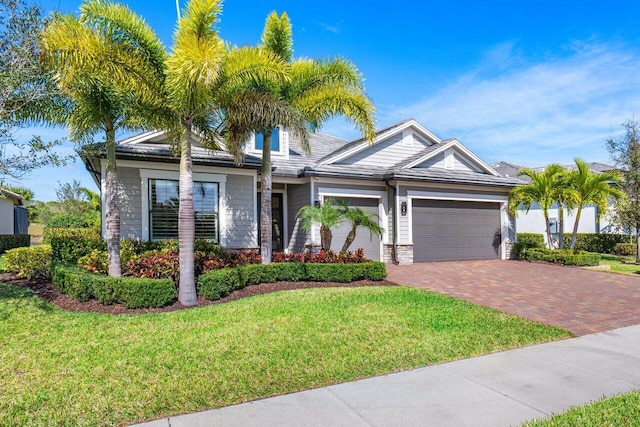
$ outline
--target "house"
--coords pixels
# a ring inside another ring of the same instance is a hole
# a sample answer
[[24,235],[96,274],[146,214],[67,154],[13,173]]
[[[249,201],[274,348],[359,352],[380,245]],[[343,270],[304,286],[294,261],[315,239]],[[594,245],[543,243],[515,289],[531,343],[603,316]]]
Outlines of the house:
[[0,235],[27,234],[28,222],[27,215],[27,211],[23,206],[23,201],[22,196],[0,187]]
[[[598,208],[594,204],[583,207],[578,227],[578,233],[614,233],[618,232],[612,224],[609,215],[604,215],[598,219]],[[515,228],[518,233],[532,233],[543,234],[546,242],[545,220],[540,206],[536,204],[527,212],[519,211],[515,221]],[[491,165],[493,169],[505,177],[518,177],[518,172],[524,166],[502,161]],[[559,233],[559,206],[556,202],[549,211],[549,219],[551,231],[557,240]],[[564,210],[564,232],[567,234],[572,232],[574,227],[576,210],[570,211]],[[592,162],[587,164],[592,173],[599,173],[614,170],[615,167],[602,163]],[[562,166],[568,170],[576,170],[576,164]],[[544,171],[544,167],[531,168],[539,172]],[[519,177],[525,182],[529,182],[528,177]],[[613,200],[609,207],[613,208]]]
[[[328,198],[340,199],[377,215],[384,232],[380,238],[360,229],[352,248],[362,247],[370,259],[406,263],[424,261],[505,258],[514,233],[507,212],[508,191],[521,181],[502,176],[455,139],[442,140],[411,118],[378,131],[372,144],[360,139],[349,142],[318,133],[310,135],[311,154],[305,157],[301,145],[284,129],[274,129],[272,148],[273,180],[273,250],[299,252],[319,245],[319,226],[308,233],[303,231],[296,213],[304,205],[321,203]],[[258,134],[247,142],[244,163],[239,168],[226,151],[209,151],[196,144],[193,148],[194,201],[196,220],[196,237],[211,239],[230,249],[251,249],[259,247],[260,149],[264,139]],[[116,149],[120,184],[121,236],[127,238],[158,240],[177,237],[177,215],[179,158],[173,155],[164,132],[149,132],[118,142]],[[105,154],[83,155],[84,162],[102,189],[105,185]],[[340,250],[349,227],[344,225],[333,231],[333,249]]]

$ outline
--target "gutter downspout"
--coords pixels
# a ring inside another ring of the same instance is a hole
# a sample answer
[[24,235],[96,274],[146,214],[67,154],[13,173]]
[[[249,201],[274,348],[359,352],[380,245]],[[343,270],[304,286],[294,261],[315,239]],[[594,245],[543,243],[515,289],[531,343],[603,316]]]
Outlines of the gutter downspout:
[[397,259],[397,207],[396,199],[397,197],[397,187],[389,184],[389,180],[385,178],[385,184],[387,188],[392,188],[393,192],[393,201],[392,206],[393,224],[394,222],[392,237],[392,264],[397,265],[400,263]]

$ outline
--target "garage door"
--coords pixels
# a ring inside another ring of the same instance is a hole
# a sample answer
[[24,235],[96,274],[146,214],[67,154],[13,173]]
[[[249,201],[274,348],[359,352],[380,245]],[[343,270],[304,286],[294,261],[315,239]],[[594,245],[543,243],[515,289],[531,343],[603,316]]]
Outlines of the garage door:
[[[365,257],[376,261],[380,260],[380,237],[374,234],[373,236],[364,228],[361,227],[357,229],[356,238],[348,250],[353,252],[359,248],[364,248]],[[333,197],[334,200],[345,200],[350,207],[358,207],[377,216],[379,212],[378,207],[379,203],[378,199],[352,198],[341,198]],[[350,224],[344,223],[332,230],[332,242],[331,249],[337,252],[340,251],[351,228]]]
[[500,230],[500,205],[496,203],[441,201],[412,199],[412,217],[414,252],[414,262],[427,261],[469,260],[499,258],[500,254],[497,245],[496,232]]

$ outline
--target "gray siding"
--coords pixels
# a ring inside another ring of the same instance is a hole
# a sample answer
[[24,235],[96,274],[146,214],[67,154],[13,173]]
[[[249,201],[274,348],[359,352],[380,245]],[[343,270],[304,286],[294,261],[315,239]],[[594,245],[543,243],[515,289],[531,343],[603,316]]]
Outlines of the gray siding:
[[257,246],[257,223],[254,217],[254,205],[257,193],[254,192],[253,181],[253,176],[237,175],[227,175],[226,188],[226,204],[228,208],[227,215],[227,247],[236,248],[248,248]]
[[390,165],[396,164],[423,150],[426,146],[416,141],[410,146],[404,146],[402,142],[402,133],[399,133],[364,150],[336,164],[353,165],[357,165],[378,166],[386,168]]
[[472,166],[461,156],[457,153],[455,153],[454,156],[454,170],[465,171],[474,172],[478,172],[480,171],[476,168]]
[[416,166],[416,168],[426,169],[429,168],[433,167],[438,168],[445,168],[444,153],[439,153],[424,162]]
[[8,199],[0,198],[0,234],[6,234],[10,235],[14,234],[14,202]]
[[[119,183],[118,203],[120,210],[120,216],[121,220],[120,227],[120,232],[121,238],[142,239],[142,206],[141,179],[139,169],[135,168],[131,168],[117,167]],[[148,211],[143,214],[148,216]]]
[[310,203],[310,184],[305,184],[299,185],[289,184],[287,187],[287,211],[288,231],[289,241],[287,246],[290,252],[303,252],[309,235],[301,228],[300,220],[295,216],[300,208]]

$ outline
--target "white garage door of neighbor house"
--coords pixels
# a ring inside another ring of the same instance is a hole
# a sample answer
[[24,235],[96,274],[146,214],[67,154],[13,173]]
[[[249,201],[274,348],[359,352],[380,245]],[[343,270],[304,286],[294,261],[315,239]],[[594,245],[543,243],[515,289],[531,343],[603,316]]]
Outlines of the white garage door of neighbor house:
[[[356,238],[348,250],[352,252],[360,248],[364,248],[365,257],[376,261],[380,260],[380,237],[376,235],[372,235],[367,229],[361,227],[356,230]],[[335,200],[345,200],[350,207],[358,207],[375,215],[378,220],[378,211],[379,199],[353,198],[343,198],[331,197]],[[332,240],[331,249],[337,252],[341,250],[347,236],[351,229],[351,225],[346,222],[341,225],[332,229]]]
[[413,253],[414,262],[427,261],[472,260],[500,258],[499,242],[500,224],[500,203],[478,202],[468,202],[414,199],[412,203]]

